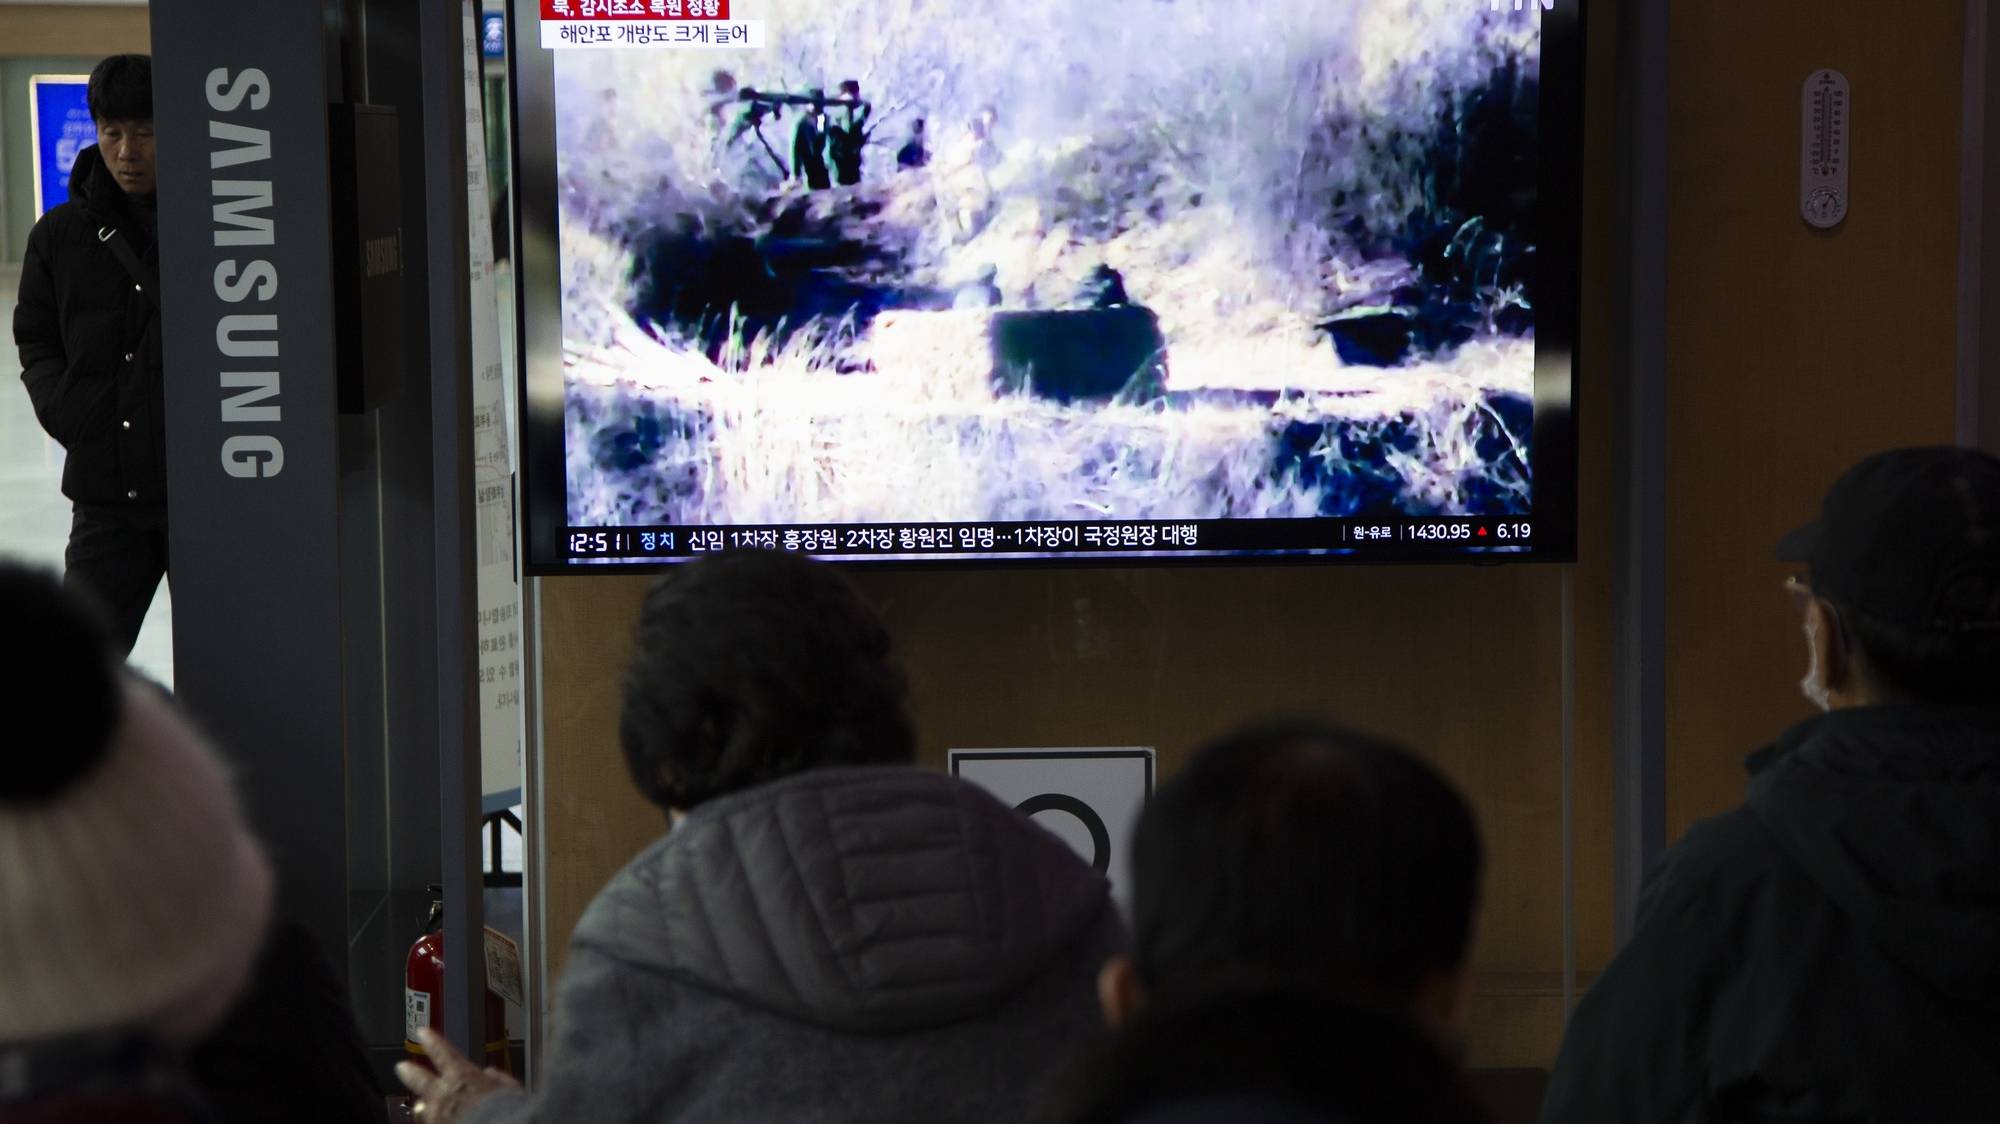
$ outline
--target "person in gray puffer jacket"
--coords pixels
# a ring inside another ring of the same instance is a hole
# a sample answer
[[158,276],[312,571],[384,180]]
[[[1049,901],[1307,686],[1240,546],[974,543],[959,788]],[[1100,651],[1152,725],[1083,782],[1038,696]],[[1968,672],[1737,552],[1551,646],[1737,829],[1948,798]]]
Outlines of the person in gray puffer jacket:
[[427,1124],[619,1121],[852,1123],[1021,1121],[1037,1115],[1069,1062],[1103,1034],[1094,985],[1099,968],[1126,943],[1106,882],[1061,841],[975,786],[910,765],[912,740],[885,630],[843,577],[799,557],[752,554],[710,557],[667,576],[644,605],[620,738],[636,782],[673,826],[612,879],[578,923],[558,999],[553,1051],[532,1094],[435,1047],[438,1075],[410,1074]]

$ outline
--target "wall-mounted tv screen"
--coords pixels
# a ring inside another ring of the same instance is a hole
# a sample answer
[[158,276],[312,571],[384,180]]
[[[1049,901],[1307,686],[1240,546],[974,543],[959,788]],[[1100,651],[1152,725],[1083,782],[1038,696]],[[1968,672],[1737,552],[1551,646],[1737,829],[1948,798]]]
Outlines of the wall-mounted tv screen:
[[736,547],[792,549],[844,560],[946,563],[1298,559],[1327,561],[1570,560],[1575,550],[1573,355],[1577,313],[1582,42],[1580,0],[593,0],[515,0],[514,19],[524,534],[531,573],[610,563],[665,563]]

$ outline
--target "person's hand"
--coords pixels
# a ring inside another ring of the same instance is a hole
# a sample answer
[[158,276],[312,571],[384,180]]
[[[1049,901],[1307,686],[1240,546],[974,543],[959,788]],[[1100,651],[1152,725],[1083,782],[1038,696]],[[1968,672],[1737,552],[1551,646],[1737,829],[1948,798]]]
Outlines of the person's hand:
[[522,1087],[514,1078],[492,1067],[481,1069],[430,1027],[419,1030],[418,1041],[437,1070],[432,1072],[412,1061],[399,1062],[395,1068],[396,1077],[418,1098],[413,1117],[421,1124],[458,1124],[473,1106],[495,1093]]

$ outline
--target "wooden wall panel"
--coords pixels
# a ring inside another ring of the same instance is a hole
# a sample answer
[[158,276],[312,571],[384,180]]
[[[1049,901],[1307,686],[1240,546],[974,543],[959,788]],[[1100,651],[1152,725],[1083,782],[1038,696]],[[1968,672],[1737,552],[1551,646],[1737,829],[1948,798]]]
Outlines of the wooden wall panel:
[[[1579,564],[1572,569],[1574,674],[1574,827],[1578,965],[1585,972],[1602,969],[1613,949],[1611,784],[1613,565],[1616,490],[1612,475],[1614,440],[1608,415],[1618,370],[1616,280],[1622,261],[1614,234],[1617,155],[1615,117],[1618,2],[1596,2],[1590,8],[1587,33],[1581,311],[1576,403],[1579,415]],[[1561,933],[1546,933],[1542,967],[1557,973],[1555,996],[1560,998]],[[1537,1064],[1545,1064],[1554,1057],[1554,1035]],[[1559,1033],[1563,1013],[1558,1000],[1554,1025]]]
[[542,757],[545,916],[552,934],[545,952],[552,981],[567,953],[568,937],[589,901],[617,869],[665,829],[662,815],[638,795],[627,774],[618,745],[619,683],[631,655],[633,622],[648,582],[640,577],[561,579],[543,581],[541,604],[543,752]]
[[[1553,1052],[1555,1024],[1546,1015],[1560,961],[1559,572],[1557,568],[1439,568],[861,572],[858,583],[885,614],[910,673],[922,760],[940,766],[948,747],[1153,745],[1169,775],[1193,747],[1248,716],[1278,713],[1320,715],[1404,740],[1429,756],[1471,796],[1487,836],[1490,870],[1475,962],[1504,984],[1479,1006],[1482,1025],[1540,1028],[1533,1042],[1511,1032],[1480,1039],[1477,1057],[1526,1065]],[[660,817],[630,794],[615,745],[616,673],[644,578],[569,578],[545,582],[550,930],[565,933],[588,897],[629,855],[660,832]]]
[[[1959,2],[1884,5],[1863,0],[1765,4],[1676,3],[1672,19],[1668,319],[1668,750],[1670,834],[1742,799],[1741,758],[1808,711],[1794,686],[1804,667],[1803,647],[1779,584],[1787,571],[1769,557],[1777,536],[1812,515],[1828,482],[1862,454],[1892,445],[1952,440],[1953,422],[1962,12]],[[1806,75],[1823,66],[1841,69],[1852,82],[1851,210],[1840,229],[1817,233],[1800,220],[1797,203],[1800,89]]]
[[9,4],[0,6],[0,57],[70,56],[94,59],[117,53],[147,53],[150,49],[150,12],[145,4],[119,5]]

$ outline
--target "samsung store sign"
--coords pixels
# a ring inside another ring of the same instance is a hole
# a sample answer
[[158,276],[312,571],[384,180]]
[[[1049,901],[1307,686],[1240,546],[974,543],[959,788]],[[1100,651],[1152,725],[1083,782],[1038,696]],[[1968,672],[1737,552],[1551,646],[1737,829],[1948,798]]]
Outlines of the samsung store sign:
[[260,249],[267,253],[276,248],[270,130],[253,123],[271,101],[271,84],[264,70],[215,68],[206,76],[206,100],[212,115],[208,121],[212,243],[220,252],[242,248],[242,256],[220,257],[212,272],[213,292],[227,310],[216,318],[214,340],[219,362],[220,419],[225,429],[219,455],[224,472],[239,479],[276,477],[284,467],[284,448],[279,432],[282,421],[279,316],[274,303],[279,291],[278,269],[269,257],[250,257]]

